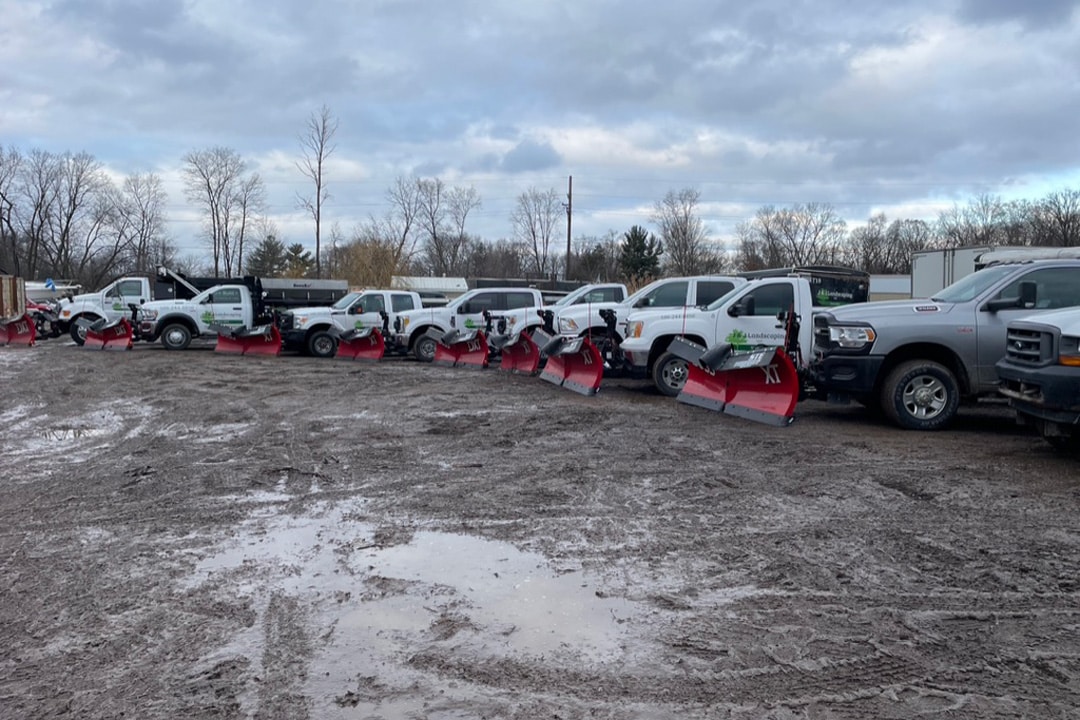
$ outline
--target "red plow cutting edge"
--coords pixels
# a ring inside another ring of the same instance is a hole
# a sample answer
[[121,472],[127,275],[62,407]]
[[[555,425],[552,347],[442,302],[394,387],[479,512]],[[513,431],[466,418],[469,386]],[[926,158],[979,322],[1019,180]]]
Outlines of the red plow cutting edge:
[[539,329],[534,336],[540,352],[547,356],[547,362],[540,376],[543,380],[589,397],[598,393],[603,374],[604,364],[598,349],[587,336],[573,337],[559,335],[551,336]]
[[133,346],[133,326],[125,316],[111,323],[101,320],[91,323],[80,319],[78,322],[86,328],[84,347],[93,349],[110,350],[131,350]]
[[366,327],[344,331],[331,329],[331,333],[337,341],[336,358],[346,360],[378,361],[382,359],[385,353],[385,340],[383,335],[376,327]]
[[280,333],[275,325],[271,324],[249,328],[242,326],[236,327],[214,324],[209,327],[218,334],[215,352],[232,354],[277,356],[281,353],[282,341]]
[[477,329],[462,331],[457,329],[453,329],[445,333],[432,329],[427,333],[436,340],[436,350],[433,363],[448,367],[465,367],[481,369],[487,367],[489,350],[485,334]]
[[710,350],[683,338],[676,338],[669,346],[668,351],[687,361],[688,371],[686,383],[677,398],[680,402],[771,425],[786,426],[792,422],[801,387],[798,371],[787,352],[778,347],[766,347],[749,350],[735,350],[729,345],[721,345]]
[[8,322],[0,321],[0,345],[18,345],[31,347],[35,344],[36,332],[35,322],[28,314]]
[[512,335],[492,335],[488,337],[489,346],[494,351],[498,351],[500,358],[499,370],[516,374],[534,375],[539,371],[540,357],[540,350],[536,343],[528,333],[523,332]]

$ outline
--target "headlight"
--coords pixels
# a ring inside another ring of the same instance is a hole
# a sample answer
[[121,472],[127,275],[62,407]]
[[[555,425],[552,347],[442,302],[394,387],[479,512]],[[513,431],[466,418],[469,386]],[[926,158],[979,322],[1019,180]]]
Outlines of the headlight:
[[306,325],[309,319],[309,316],[294,315],[294,327],[302,327]]
[[153,321],[157,319],[158,313],[156,310],[150,309],[141,309],[138,311],[138,315],[141,320],[148,321]]
[[873,329],[867,326],[830,326],[829,330],[830,334],[830,341],[837,344],[839,347],[849,349],[858,349],[874,342],[876,335]]
[[559,318],[559,329],[560,333],[569,334],[577,334],[579,327],[577,323],[572,318]]
[[629,323],[628,321],[625,336],[628,338],[640,338],[643,332],[644,325],[644,321],[634,321]]
[[1058,360],[1059,364],[1069,366],[1080,367],[1080,337],[1072,336],[1062,335],[1059,344],[1059,356]]
[[410,323],[410,318],[406,317],[405,317],[401,319],[401,330],[403,331],[407,329]]

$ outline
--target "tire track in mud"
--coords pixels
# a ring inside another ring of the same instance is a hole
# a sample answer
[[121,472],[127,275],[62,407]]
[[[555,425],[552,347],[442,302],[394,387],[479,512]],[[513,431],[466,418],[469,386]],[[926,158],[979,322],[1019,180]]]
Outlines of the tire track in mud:
[[845,702],[877,696],[889,688],[919,685],[931,677],[931,673],[917,661],[880,652],[838,659],[815,659],[780,665],[761,666],[738,670],[699,671],[690,676],[672,674],[667,676],[565,670],[511,659],[471,661],[428,651],[415,654],[408,660],[411,666],[459,681],[495,687],[506,690],[569,695],[591,701],[687,705],[806,705],[814,703]]
[[269,601],[263,621],[264,646],[261,661],[262,672],[258,679],[258,706],[253,716],[258,720],[306,720],[311,717],[311,702],[304,692],[313,645],[307,635],[305,616],[296,598],[280,594],[274,594]]

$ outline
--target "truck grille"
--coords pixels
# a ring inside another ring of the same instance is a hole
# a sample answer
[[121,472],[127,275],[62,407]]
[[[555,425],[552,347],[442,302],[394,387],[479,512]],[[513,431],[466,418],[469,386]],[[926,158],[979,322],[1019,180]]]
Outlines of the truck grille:
[[1006,355],[1009,360],[1018,364],[1033,365],[1043,364],[1052,360],[1055,355],[1055,339],[1053,333],[1017,327],[1009,327],[1007,333]]
[[820,315],[814,317],[813,343],[814,347],[824,351],[830,348],[830,330],[828,320],[824,317]]
[[277,323],[280,331],[285,331],[293,329],[294,319],[292,313],[282,313],[277,315]]

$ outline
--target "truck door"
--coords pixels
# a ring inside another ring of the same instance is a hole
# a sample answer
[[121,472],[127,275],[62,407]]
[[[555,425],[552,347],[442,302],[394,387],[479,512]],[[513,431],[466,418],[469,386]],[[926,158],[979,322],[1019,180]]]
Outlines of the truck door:
[[783,346],[785,338],[784,324],[777,317],[779,313],[788,311],[794,303],[794,289],[792,283],[762,281],[726,303],[726,312],[717,313],[717,340],[738,347],[752,347],[758,345]]
[[223,287],[209,294],[201,301],[199,309],[200,329],[207,329],[211,323],[237,327],[251,324],[252,320],[250,316],[252,312],[250,302],[245,303],[240,287]]
[[365,293],[358,298],[350,308],[349,315],[344,322],[347,329],[375,327],[382,329],[382,319],[380,312],[385,310],[385,303],[384,296],[380,293]]
[[[1006,332],[1007,325],[1015,319],[1053,309],[1080,306],[1080,267],[1051,267],[1032,270],[1013,280],[998,292],[981,302],[976,312],[977,342],[977,381],[985,389],[998,385],[998,377],[995,365],[1005,354]],[[1035,306],[1024,308],[1017,307],[991,312],[985,309],[986,301],[998,299],[1019,299],[1021,282],[1033,282],[1036,288]]]
[[132,278],[119,280],[104,291],[104,301],[102,305],[108,319],[113,322],[121,317],[130,317],[130,312],[129,304],[141,305],[150,299],[148,295],[149,283],[141,279]]

